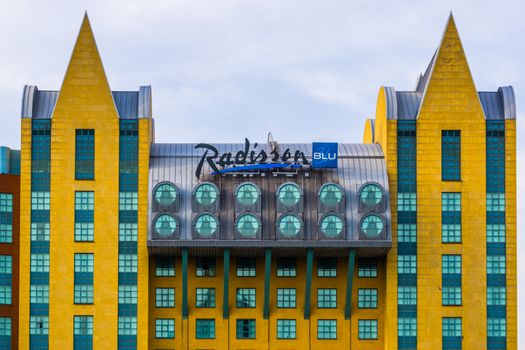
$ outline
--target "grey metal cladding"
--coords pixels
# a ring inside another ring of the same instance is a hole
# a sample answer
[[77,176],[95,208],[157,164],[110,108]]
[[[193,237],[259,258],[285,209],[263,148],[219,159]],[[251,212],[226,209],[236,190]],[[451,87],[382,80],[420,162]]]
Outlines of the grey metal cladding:
[[505,87],[500,87],[497,92],[478,92],[479,97],[484,113],[486,120],[495,120],[516,119],[516,109],[514,92],[512,86],[507,86]]
[[[318,221],[320,217],[317,208],[318,191],[324,183],[333,182],[338,184],[344,189],[345,197],[346,241],[358,241],[358,226],[361,216],[358,212],[357,201],[357,192],[362,185],[371,181],[376,182],[385,189],[387,203],[389,203],[389,187],[385,161],[381,146],[377,144],[345,144],[339,143],[339,152],[338,169],[309,170],[309,178],[301,174],[294,177],[275,177],[270,174],[266,177],[256,176],[251,177],[213,176],[209,165],[205,162],[200,180],[195,177],[195,170],[204,152],[204,149],[195,149],[196,144],[152,144],[150,155],[150,191],[160,182],[169,181],[177,185],[181,196],[180,209],[177,215],[181,226],[180,239],[192,241],[192,220],[195,213],[192,210],[192,192],[195,186],[206,181],[214,183],[219,187],[221,195],[221,208],[217,214],[220,220],[221,239],[234,239],[235,204],[234,192],[238,185],[244,182],[253,182],[261,191],[261,218],[263,227],[262,240],[276,240],[275,223],[278,215],[275,200],[275,194],[279,186],[286,182],[296,182],[303,191],[305,200],[302,215],[305,224],[304,233],[305,239],[318,241]],[[279,145],[282,152],[286,148],[303,151],[307,158],[311,159],[311,143],[297,144],[283,144]],[[244,149],[245,145],[239,142],[238,144],[212,144],[220,154],[224,152],[236,152]],[[381,213],[387,223],[387,239],[391,240],[390,208],[387,204],[386,212]],[[260,143],[255,150],[264,149],[269,152],[267,143]],[[150,209],[150,223],[153,214]],[[252,242],[255,246],[260,243]],[[148,198],[152,199],[151,192]],[[151,231],[148,236],[151,240]]]
[[138,96],[138,118],[152,118],[152,93],[151,86],[140,86]]
[[398,119],[401,120],[415,120],[417,116],[419,109],[422,97],[422,93],[418,92],[408,91],[400,91],[396,92]]
[[21,114],[22,118],[35,118],[46,119],[51,118],[58,96],[58,91],[38,90],[37,86],[30,86],[26,85],[24,88],[22,102],[22,109]]
[[113,91],[112,93],[113,97],[120,119],[137,119],[138,113],[138,107],[139,93],[132,91]]
[[396,120],[398,117],[397,105],[396,92],[394,88],[385,86],[384,88],[385,92],[387,120],[388,119]]
[[417,82],[415,91],[422,93],[423,93],[425,89],[432,70],[437,53],[438,50],[436,50],[433,55],[424,73],[420,74],[419,78]]
[[504,119],[512,119],[512,120],[516,119],[516,102],[515,97],[514,90],[512,86],[507,86],[498,88],[498,94],[502,102],[504,114]]

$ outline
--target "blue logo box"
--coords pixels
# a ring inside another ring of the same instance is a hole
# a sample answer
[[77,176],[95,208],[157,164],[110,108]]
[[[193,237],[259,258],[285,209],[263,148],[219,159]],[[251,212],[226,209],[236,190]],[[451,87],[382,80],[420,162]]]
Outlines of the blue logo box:
[[312,168],[337,168],[338,150],[338,143],[312,142]]

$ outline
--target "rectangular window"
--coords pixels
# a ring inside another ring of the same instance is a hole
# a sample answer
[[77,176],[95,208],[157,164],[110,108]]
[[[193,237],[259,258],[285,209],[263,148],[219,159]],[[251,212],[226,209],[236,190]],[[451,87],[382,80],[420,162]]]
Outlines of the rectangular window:
[[3,349],[11,349],[11,345],[12,325],[12,319],[9,317],[0,317],[0,348]]
[[175,337],[175,320],[173,319],[156,319],[155,322],[155,335],[156,339],[174,339]]
[[398,255],[398,274],[416,274],[417,267],[417,263],[416,256],[414,255]]
[[30,335],[48,335],[49,324],[49,320],[47,316],[30,316]]
[[461,255],[443,255],[442,258],[442,274],[461,274],[462,264],[462,262]]
[[237,258],[236,263],[237,261],[237,266],[236,273],[237,277],[255,277],[256,275],[256,259],[254,258]]
[[405,193],[400,192],[397,196],[398,202],[398,211],[411,212],[413,212],[417,210],[417,198],[416,193],[412,192],[403,192]]
[[457,306],[462,304],[462,290],[461,285],[462,263],[462,259],[461,255],[442,255],[442,305],[449,306]]
[[277,261],[277,277],[296,277],[296,268],[297,262],[295,258],[278,258]]
[[358,258],[358,277],[363,278],[376,278],[378,274],[377,271],[377,261],[376,259],[364,258]]
[[447,306],[460,306],[462,303],[462,293],[461,288],[462,287],[459,286],[455,287],[442,287],[442,305]]
[[10,305],[12,302],[12,256],[8,255],[0,255],[0,304],[5,305]]
[[199,277],[211,277],[215,276],[215,269],[216,271],[215,264],[215,259],[213,258],[197,258],[196,261],[196,276]]
[[31,259],[30,263],[31,267],[31,272],[49,272],[49,254],[31,254]]
[[84,315],[80,316],[74,316],[74,350],[87,350],[93,348],[93,316],[87,316]]
[[358,339],[363,340],[373,340],[378,339],[378,321],[376,320],[358,320]]
[[136,254],[119,254],[119,272],[122,273],[136,273],[138,268],[138,258]]
[[12,243],[12,234],[13,212],[13,195],[8,193],[0,193],[0,243]]
[[296,289],[294,288],[278,288],[277,291],[277,308],[295,308],[296,306]]
[[196,338],[199,339],[215,339],[215,320],[213,319],[196,319]]
[[277,322],[277,339],[296,339],[296,320],[294,319],[278,319]]
[[175,276],[175,263],[174,258],[170,257],[161,257],[157,256],[155,259],[156,263],[156,276],[159,277],[171,277]]
[[76,180],[93,180],[94,178],[95,147],[94,137],[96,132],[92,129],[77,129],[76,132],[75,161],[75,176]]
[[449,317],[444,317],[442,320],[442,339],[443,349],[461,349],[462,345],[461,346],[462,336],[462,318],[453,317],[455,318]]
[[119,192],[119,210],[122,211],[134,211],[138,210],[138,192]]
[[398,305],[416,305],[417,301],[417,292],[416,287],[410,286],[398,286]]
[[175,289],[173,288],[156,288],[156,305],[154,305],[158,308],[171,308],[175,307]]
[[322,278],[327,277],[328,277],[332,278],[337,277],[337,259],[335,258],[318,258],[317,261],[317,276]]
[[506,287],[502,286],[500,287],[487,287],[487,305],[495,305],[502,306],[506,305]]
[[504,224],[487,224],[486,231],[487,239],[487,243],[505,243],[506,241],[506,229]]
[[328,289],[326,288],[320,288],[319,290],[318,288],[317,303],[317,307],[320,308],[336,308],[337,306],[337,289],[333,288]]
[[504,212],[505,210],[505,193],[487,193],[487,197],[486,210],[492,212]]
[[416,241],[416,232],[417,234],[416,224],[398,224],[398,242],[401,243],[415,243]]
[[256,337],[256,320],[254,319],[238,319],[236,322],[236,333],[237,339],[255,339]]
[[317,325],[317,331],[318,335],[317,338],[321,340],[328,339],[337,339],[337,320],[318,320]]
[[75,274],[74,283],[75,281],[74,289],[74,300],[75,304],[92,304],[94,297],[93,282],[94,278],[93,274],[94,270],[94,254],[90,253],[78,253],[74,255],[74,270]]
[[41,192],[31,192],[31,210],[35,211],[40,210],[50,210],[50,192],[45,192],[39,191]]
[[196,291],[196,307],[199,308],[214,308],[215,306],[215,288],[197,288]]
[[488,318],[487,323],[487,336],[490,337],[506,337],[506,319],[504,318]]
[[135,317],[123,316],[119,316],[118,319],[118,335],[137,335],[137,318]]
[[378,296],[377,289],[366,288],[366,289],[362,288],[358,288],[358,308],[377,308],[378,306]]
[[31,241],[49,241],[49,223],[31,223]]
[[238,288],[236,292],[236,307],[239,308],[255,308],[256,306],[256,289],[254,288]]
[[446,192],[442,194],[442,243],[461,243],[461,193],[454,193]]
[[401,337],[416,337],[417,335],[417,319],[414,317],[402,317],[398,318],[398,336]]
[[461,151],[460,130],[442,130],[442,181],[461,181]]
[[94,192],[90,191],[75,191],[75,220],[74,235],[75,241],[80,242],[86,242],[84,241],[92,242],[94,239]]
[[138,224],[136,223],[119,223],[119,241],[122,242],[137,242],[138,240]]
[[490,255],[492,256],[487,256],[487,274],[505,274],[506,272],[506,257],[503,255]]
[[137,304],[138,294],[137,286],[135,285],[119,285],[118,287],[119,299],[119,304]]
[[49,303],[49,286],[47,285],[31,285],[30,288],[30,303],[42,304],[46,304]]

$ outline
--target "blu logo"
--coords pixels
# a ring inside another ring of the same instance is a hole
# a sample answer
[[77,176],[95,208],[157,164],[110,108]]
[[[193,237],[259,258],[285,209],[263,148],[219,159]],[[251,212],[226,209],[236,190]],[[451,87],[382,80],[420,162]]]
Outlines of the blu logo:
[[312,168],[337,168],[338,148],[338,143],[329,143],[314,142],[312,145]]

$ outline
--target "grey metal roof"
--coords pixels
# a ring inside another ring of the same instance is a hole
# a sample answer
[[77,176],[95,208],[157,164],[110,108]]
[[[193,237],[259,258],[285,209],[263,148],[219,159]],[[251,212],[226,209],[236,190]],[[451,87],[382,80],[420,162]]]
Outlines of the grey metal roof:
[[[137,91],[113,91],[112,93],[116,108],[120,119],[151,118],[152,114],[151,97],[151,86],[143,86]],[[22,118],[52,118],[53,111],[59,95],[59,91],[55,91],[39,90],[37,86],[32,86],[26,85],[24,88],[22,102],[22,110],[21,112]]]
[[485,116],[485,119],[489,120],[493,120],[516,119],[516,113],[514,92],[511,85],[506,87],[500,87],[497,92],[478,92]]
[[396,91],[397,105],[397,113],[398,111],[397,119],[404,120],[412,120],[416,118],[421,103],[422,93],[418,92],[406,91]]
[[417,80],[415,91],[422,93],[423,93],[425,89],[432,70],[437,53],[437,49],[433,55],[424,73],[419,75],[418,82]]
[[[305,236],[317,242],[317,227],[318,215],[316,202],[312,199],[309,204],[307,198],[316,197],[321,185],[328,182],[338,183],[344,190],[345,194],[346,241],[361,242],[358,227],[363,214],[358,211],[357,194],[360,188],[368,182],[376,182],[385,189],[386,210],[383,214],[387,222],[387,246],[391,239],[390,224],[389,185],[386,165],[381,146],[377,144],[339,144],[338,169],[309,170],[309,176],[275,177],[270,174],[265,177],[259,176],[245,178],[241,175],[237,177],[212,175],[210,167],[205,163],[201,178],[196,179],[195,170],[203,153],[203,149],[195,149],[196,144],[152,144],[150,156],[150,198],[149,223],[153,218],[151,201],[153,190],[158,183],[169,181],[176,185],[180,194],[178,217],[180,225],[180,241],[184,241],[183,245],[192,246],[192,224],[195,214],[192,208],[192,190],[200,183],[207,181],[215,183],[221,191],[221,207],[219,216],[221,224],[221,234],[233,241],[235,212],[233,200],[234,189],[240,184],[246,181],[254,182],[261,190],[264,202],[261,216],[266,237],[275,240],[275,221],[276,209],[273,203],[278,186],[289,181],[295,182],[303,189],[305,196],[303,216],[305,223]],[[281,151],[288,148],[302,151],[310,159],[312,145],[308,143],[298,144],[284,144],[278,144]],[[235,153],[244,149],[244,144],[212,144],[221,154],[225,152]],[[174,242],[154,243],[150,231],[151,246],[174,246],[178,244]],[[263,148],[268,152],[267,143],[260,143],[257,149]],[[257,243],[248,241],[248,245]]]
[[384,88],[385,92],[386,104],[386,113],[387,119],[392,119],[396,120],[397,118],[398,113],[397,108],[397,103],[396,92],[394,88],[392,87],[385,86]]

